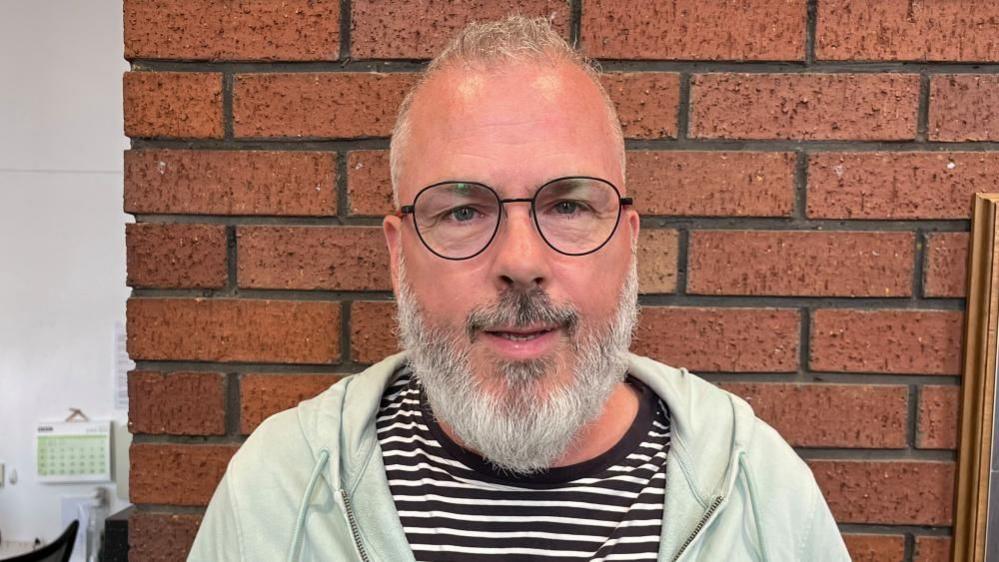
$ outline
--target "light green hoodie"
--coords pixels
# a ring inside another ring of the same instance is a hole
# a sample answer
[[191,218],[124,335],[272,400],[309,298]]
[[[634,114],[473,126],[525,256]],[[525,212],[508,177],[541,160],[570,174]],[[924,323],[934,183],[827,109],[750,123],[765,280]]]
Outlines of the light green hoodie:
[[[390,494],[376,435],[375,420],[383,392],[406,357],[404,352],[389,357],[358,374],[342,379],[320,395],[267,419],[248,439],[233,458],[208,507],[188,560],[217,562],[233,560],[272,561],[353,561],[404,562],[414,560]],[[654,390],[667,404],[671,417],[671,447],[668,455],[665,504],[659,559],[665,561],[842,561],[850,559],[837,527],[808,467],[773,429],[757,418],[745,401],[683,370],[629,353],[629,372]]]

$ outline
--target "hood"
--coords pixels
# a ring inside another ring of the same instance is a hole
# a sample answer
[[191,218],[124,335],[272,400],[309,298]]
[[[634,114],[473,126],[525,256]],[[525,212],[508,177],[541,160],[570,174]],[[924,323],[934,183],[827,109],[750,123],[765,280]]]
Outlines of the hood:
[[752,408],[743,400],[692,374],[684,368],[676,369],[648,358],[628,353],[628,372],[653,389],[669,408],[671,425],[671,443],[667,465],[666,500],[663,531],[660,547],[660,559],[665,553],[670,561],[680,555],[688,542],[730,495],[740,472],[740,463],[756,425]]
[[[739,472],[740,455],[751,437],[754,417],[751,407],[740,399],[691,374],[685,369],[675,369],[651,359],[628,353],[628,372],[653,389],[669,408],[672,432],[670,453],[667,459],[666,505],[660,554],[672,559],[730,493]],[[316,460],[313,481],[303,500],[303,510],[312,487],[320,479],[337,495],[356,497],[357,523],[374,560],[413,560],[407,544],[399,547],[396,533],[402,533],[382,465],[374,423],[383,393],[406,358],[406,351],[388,357],[357,374],[346,377],[315,398],[302,402],[298,408],[299,424]]]

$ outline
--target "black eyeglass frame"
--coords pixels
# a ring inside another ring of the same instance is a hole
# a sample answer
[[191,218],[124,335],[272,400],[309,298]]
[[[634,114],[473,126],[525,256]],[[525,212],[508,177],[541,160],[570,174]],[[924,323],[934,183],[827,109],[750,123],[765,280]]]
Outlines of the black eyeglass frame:
[[[408,215],[413,215],[413,222],[414,228],[423,245],[432,253],[440,258],[455,261],[461,261],[474,258],[486,250],[491,244],[499,230],[505,210],[505,203],[522,202],[528,202],[532,205],[530,212],[537,231],[548,246],[560,254],[571,256],[581,256],[590,254],[599,250],[612,239],[619,225],[622,212],[625,206],[634,204],[633,197],[621,197],[620,192],[614,184],[607,180],[600,178],[588,176],[565,176],[550,180],[538,187],[531,198],[501,198],[497,192],[488,185],[478,182],[458,180],[446,180],[432,184],[421,189],[414,198],[413,204],[403,206],[394,215],[401,219]],[[492,234],[480,250],[470,256],[457,258],[442,255],[431,247],[423,237],[415,217],[415,207],[420,197],[429,190],[440,186],[459,183],[483,187],[493,194],[499,204],[500,213]],[[549,185],[567,180],[590,180],[600,182],[609,186],[617,196],[618,205],[618,211],[614,226],[607,238],[595,248],[586,252],[574,253],[565,252],[557,248],[548,240],[539,224],[536,211],[536,202],[538,194]]]

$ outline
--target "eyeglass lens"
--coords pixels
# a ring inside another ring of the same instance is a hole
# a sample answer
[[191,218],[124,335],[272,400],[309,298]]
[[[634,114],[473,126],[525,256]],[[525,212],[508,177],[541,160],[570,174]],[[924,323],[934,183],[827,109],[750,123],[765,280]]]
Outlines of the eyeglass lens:
[[[457,182],[440,184],[421,192],[414,203],[414,216],[418,231],[425,244],[437,254],[454,260],[470,257],[482,251],[491,241],[498,228],[501,216],[501,203],[495,192],[483,185]],[[535,220],[542,236],[549,245],[559,252],[575,255],[589,253],[603,245],[614,232],[618,220],[620,203],[619,194],[610,184],[596,179],[584,178],[569,178],[545,184],[535,195]]]

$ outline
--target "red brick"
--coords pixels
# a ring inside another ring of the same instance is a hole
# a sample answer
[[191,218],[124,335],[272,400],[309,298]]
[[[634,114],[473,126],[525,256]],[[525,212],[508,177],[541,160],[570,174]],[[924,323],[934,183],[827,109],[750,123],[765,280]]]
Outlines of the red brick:
[[255,227],[237,228],[238,264],[239,287],[254,288],[351,290],[391,290],[388,252],[381,229],[376,227],[327,227],[323,226]]
[[643,72],[641,73],[606,73],[601,76],[601,80],[616,108],[625,137],[638,139],[675,138],[677,134],[677,120],[679,100],[679,74],[673,73]]
[[125,0],[124,5],[125,58],[204,60],[336,60],[339,52],[340,5],[338,0],[285,0],[281,2],[250,0],[235,2],[221,2],[209,0]]
[[906,310],[869,310],[825,309],[815,311],[812,317],[811,338],[811,368],[818,371],[956,375],[960,372],[961,345],[963,329],[963,313],[958,311]]
[[270,138],[284,137],[299,138],[337,138],[388,137],[394,124],[397,109],[405,94],[415,82],[416,75],[405,73],[352,73],[243,74],[235,77],[233,109],[234,132],[237,137]]
[[914,234],[905,232],[741,231],[693,231],[689,242],[688,293],[695,294],[804,296],[894,297],[911,295]]
[[951,537],[947,536],[940,537],[936,536],[917,536],[915,540],[914,559],[915,562],[951,562],[952,544]]
[[960,75],[936,75],[931,77],[928,128],[929,140],[948,141],[999,141],[999,75],[980,75],[962,74]]
[[552,22],[553,26],[564,38],[568,39],[569,15],[569,4],[562,0],[353,0],[351,6],[351,57],[355,59],[425,59],[434,57],[458,31],[473,21],[482,22],[499,19],[512,13],[528,16],[545,16]]
[[999,42],[995,41],[999,8],[995,4],[966,0],[951,0],[944,2],[914,2],[907,0],[881,0],[875,3],[864,0],[841,0],[831,3],[827,2],[819,3],[816,34],[816,59],[830,60],[957,61],[974,62],[999,60]]
[[378,216],[392,213],[395,209],[393,201],[389,159],[389,152],[384,150],[367,150],[365,151],[350,151],[347,158],[347,193],[349,205],[349,214],[354,215]]
[[999,154],[983,152],[940,153],[914,152],[889,153],[879,152],[845,153],[815,153],[809,158],[808,187],[808,214],[810,218],[855,219],[969,219],[975,192],[989,191],[999,170]]
[[124,121],[125,135],[132,137],[215,138],[223,137],[222,118],[222,75],[217,73],[152,72],[126,72],[123,77]]
[[262,422],[271,415],[296,406],[299,402],[318,395],[340,379],[340,375],[324,374],[298,375],[272,374],[247,374],[240,377],[240,431],[244,434],[249,434]]
[[390,301],[354,301],[351,306],[351,355],[354,361],[361,363],[374,363],[400,350],[398,341],[395,303]]
[[337,212],[335,153],[315,152],[229,151],[200,150],[131,150],[125,152],[125,211],[131,213],[251,215],[334,216]]
[[957,386],[948,386],[926,385],[920,388],[918,423],[916,442],[917,448],[932,449],[957,449],[958,423],[960,393],[961,389]]
[[924,525],[950,525],[952,521],[952,507],[955,466],[952,462],[918,461],[813,460],[808,462],[836,520],[839,524],[852,523]]
[[801,447],[891,448],[903,448],[907,447],[908,389],[904,386],[833,384],[740,383],[722,383],[723,388],[747,400],[759,417],[774,427],[792,446]]
[[128,354],[135,360],[190,360],[236,362],[261,362],[331,364],[340,359],[340,303],[316,301],[301,302],[280,300],[131,298],[127,305]]
[[695,0],[676,0],[670,3],[648,2],[637,0],[587,0],[582,10],[581,43],[586,54],[595,58],[693,60],[803,60],[805,52],[806,5],[787,0],[756,0],[749,2],[703,2]]
[[794,205],[794,175],[795,157],[793,153],[693,151],[628,151],[628,192],[635,198],[637,210],[644,215],[691,216],[720,216],[767,217],[790,216]]
[[851,534],[844,534],[843,538],[853,562],[904,562],[905,537],[901,535]]
[[227,282],[227,246],[225,225],[168,224],[145,224],[126,224],[127,269],[128,273],[127,284],[134,287],[191,288],[222,288]]
[[129,481],[130,501],[137,504],[166,504],[182,506],[206,506],[224,473],[229,461],[238,448],[238,445],[192,445],[133,443],[129,451],[130,464]]
[[162,513],[143,511],[135,511],[128,517],[128,559],[134,562],[185,562],[201,522],[201,517],[196,515],[171,513]]
[[969,234],[964,232],[948,232],[946,233],[932,233],[927,236],[926,256],[924,274],[924,297],[965,297],[967,289],[967,265],[969,246]]
[[639,289],[641,293],[672,293],[676,291],[677,276],[678,244],[678,234],[676,230],[660,229],[641,229],[639,233],[638,260]]
[[796,310],[785,309],[711,308],[677,307],[645,307],[642,311],[633,346],[635,353],[648,356],[675,366],[703,372],[794,372],[798,367],[800,316]]
[[691,87],[690,131],[693,138],[837,140],[909,140],[915,138],[920,76],[913,74],[759,74],[719,74],[694,75]]
[[128,374],[129,413],[129,431],[133,433],[191,435],[225,435],[225,381],[223,373],[183,372],[164,373],[135,371]]

